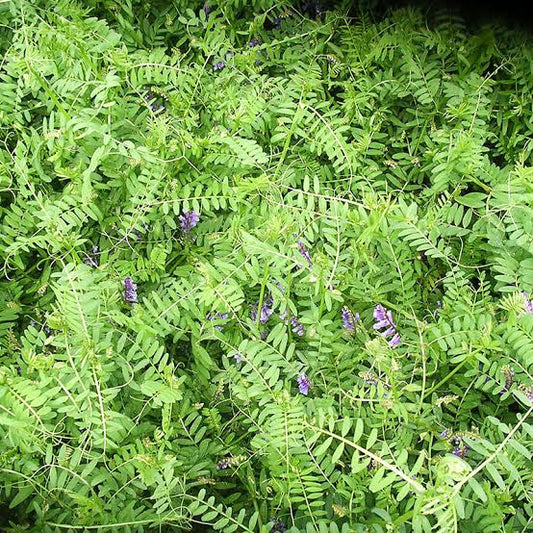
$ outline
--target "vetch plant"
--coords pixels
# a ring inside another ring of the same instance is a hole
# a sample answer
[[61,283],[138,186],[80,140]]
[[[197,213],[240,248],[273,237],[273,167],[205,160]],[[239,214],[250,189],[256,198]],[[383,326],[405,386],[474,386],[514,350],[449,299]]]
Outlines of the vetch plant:
[[531,530],[531,492],[533,308],[532,184],[533,176],[532,44],[528,35],[497,23],[473,25],[446,10],[394,9],[381,2],[275,2],[265,0],[214,2],[15,0],[0,3],[0,259],[0,531],[51,533],[66,531],[185,531],[327,533],[456,533],[518,532]]
[[392,313],[380,304],[374,308],[373,316],[376,321],[373,327],[377,330],[382,330],[381,335],[386,338],[389,337],[388,344],[393,348],[397,347],[401,341],[400,336],[396,329],[396,326],[393,320]]

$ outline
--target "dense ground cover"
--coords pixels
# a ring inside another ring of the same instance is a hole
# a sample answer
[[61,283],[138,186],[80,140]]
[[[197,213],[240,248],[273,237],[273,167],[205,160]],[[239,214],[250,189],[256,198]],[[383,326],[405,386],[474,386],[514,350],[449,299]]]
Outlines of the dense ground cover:
[[343,5],[232,0],[226,2],[19,0],[0,3],[0,259],[0,530],[5,531],[107,531],[474,532],[527,531],[532,527],[531,415],[533,395],[533,216],[532,122],[533,48],[529,36],[501,27],[468,27],[454,14],[413,9],[361,11]]

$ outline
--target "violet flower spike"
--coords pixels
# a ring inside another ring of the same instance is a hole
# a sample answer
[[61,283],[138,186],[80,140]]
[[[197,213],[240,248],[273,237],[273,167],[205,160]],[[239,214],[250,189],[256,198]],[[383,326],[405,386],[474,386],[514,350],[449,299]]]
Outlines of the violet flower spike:
[[396,333],[393,338],[388,341],[388,343],[391,348],[395,348],[400,344],[401,340],[401,339],[400,335]]
[[225,62],[223,61],[219,61],[213,65],[213,71],[217,71],[221,70],[225,68]]
[[531,314],[533,314],[533,300],[530,300],[529,297],[528,293],[524,292],[522,292],[522,296],[524,300],[524,306],[526,313]]
[[[206,318],[207,320],[212,321],[217,320],[215,319],[227,320],[229,315],[226,313],[214,313],[211,312],[207,313]],[[218,331],[222,331],[224,327],[225,326],[218,324],[220,325],[214,325],[214,328],[218,330]]]
[[286,525],[279,519],[272,518],[274,519],[271,520],[272,526],[270,530],[270,533],[285,533],[286,529]]
[[[270,295],[262,305],[259,316],[259,322],[262,324],[266,324],[274,311],[272,307],[273,301],[272,297]],[[257,322],[258,312],[258,304],[251,305],[251,318],[253,322]]]
[[138,302],[137,285],[133,281],[131,277],[126,277],[123,281],[123,299],[126,303],[133,304]]
[[305,334],[305,327],[300,323],[296,317],[292,317],[291,316],[290,321],[292,328],[292,332],[301,337]]
[[313,265],[312,260],[310,254],[302,240],[300,240],[302,239],[298,240],[298,248],[300,253],[308,263],[311,269]]
[[520,384],[518,388],[522,393],[524,393],[530,402],[533,403],[533,386],[531,385]]
[[229,468],[230,466],[230,464],[228,460],[227,459],[223,459],[216,464],[216,469],[219,470],[224,470]]
[[273,312],[273,309],[268,307],[266,304],[262,306],[260,316],[260,322],[261,324],[265,324],[269,319]]
[[388,342],[388,343],[391,348],[396,348],[400,344],[401,340],[400,336],[396,330],[396,325],[393,320],[392,312],[379,304],[375,307],[373,315],[376,321],[373,328],[377,330],[387,328],[380,333],[384,337],[391,337]]
[[180,225],[183,232],[187,234],[196,226],[198,222],[200,217],[198,213],[193,210],[189,211],[183,211],[183,214],[179,218]]
[[302,372],[297,378],[298,387],[300,393],[307,396],[309,391],[309,389],[312,385],[312,384],[305,372]]
[[353,333],[355,330],[355,326],[359,319],[360,318],[359,313],[354,314],[348,307],[344,306],[341,311],[341,314],[344,327],[349,333]]
[[514,372],[510,367],[506,366],[502,369],[502,373],[504,374],[505,380],[504,386],[502,388],[499,392],[501,395],[509,391],[513,383],[514,377]]
[[93,268],[97,268],[99,265],[99,256],[98,258],[99,251],[99,247],[97,246],[92,246],[92,252],[89,256],[88,254],[84,260],[84,263]]
[[455,447],[452,452],[452,454],[458,457],[462,458],[466,457],[467,454],[470,448],[468,446],[465,446],[461,447]]

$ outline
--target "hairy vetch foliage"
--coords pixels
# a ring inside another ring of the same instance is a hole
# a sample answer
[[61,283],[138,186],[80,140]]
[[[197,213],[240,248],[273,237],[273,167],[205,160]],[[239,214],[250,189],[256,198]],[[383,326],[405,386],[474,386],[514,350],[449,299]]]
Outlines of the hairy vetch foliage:
[[114,531],[139,532],[182,531],[347,533],[524,532],[532,529],[532,499],[533,303],[533,48],[530,36],[494,24],[468,26],[455,13],[414,9],[371,10],[372,2],[317,2],[142,0],[0,0],[0,453],[0,530],[8,532]]

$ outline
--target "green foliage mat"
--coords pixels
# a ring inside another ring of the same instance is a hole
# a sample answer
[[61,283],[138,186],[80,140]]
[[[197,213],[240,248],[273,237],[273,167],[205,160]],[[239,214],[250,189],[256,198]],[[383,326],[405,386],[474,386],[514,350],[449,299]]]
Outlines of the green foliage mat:
[[115,531],[330,532],[526,532],[532,528],[532,428],[533,294],[532,139],[533,46],[529,36],[501,27],[467,27],[456,14],[407,8],[381,13],[339,5],[274,3],[270,0],[212,2],[108,0],[13,0],[0,2],[0,258],[0,530],[8,532]]

